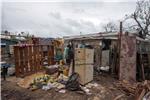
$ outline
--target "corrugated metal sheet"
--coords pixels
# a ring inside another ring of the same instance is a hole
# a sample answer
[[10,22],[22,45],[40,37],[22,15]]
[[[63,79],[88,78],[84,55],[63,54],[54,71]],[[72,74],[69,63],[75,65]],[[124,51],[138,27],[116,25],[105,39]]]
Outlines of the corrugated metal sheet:
[[83,35],[69,36],[64,36],[63,38],[66,40],[70,40],[75,39],[79,40],[80,39],[104,39],[102,38],[109,39],[119,39],[117,38],[118,34],[119,33],[97,33],[93,34],[87,34]]

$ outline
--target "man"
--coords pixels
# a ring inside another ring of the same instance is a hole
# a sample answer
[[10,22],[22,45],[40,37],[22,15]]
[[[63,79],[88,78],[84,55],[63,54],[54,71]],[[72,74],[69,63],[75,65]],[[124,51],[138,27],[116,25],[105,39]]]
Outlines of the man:
[[65,46],[64,53],[64,55],[65,63],[70,66],[71,62],[71,60],[72,56],[71,58],[72,54],[71,46],[68,44],[66,48]]
[[59,48],[56,49],[55,61],[59,64],[60,64],[60,62],[63,58],[63,54],[61,49]]

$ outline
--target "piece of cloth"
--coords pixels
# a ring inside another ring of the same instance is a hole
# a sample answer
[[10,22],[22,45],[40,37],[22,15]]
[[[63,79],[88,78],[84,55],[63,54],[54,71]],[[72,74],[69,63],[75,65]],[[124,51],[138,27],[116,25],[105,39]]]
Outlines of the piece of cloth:
[[69,55],[68,57],[69,47],[65,47],[64,52],[64,59],[68,59]]
[[59,61],[63,59],[63,55],[61,51],[59,50],[56,51],[55,60],[58,61]]
[[68,65],[70,65],[71,62],[74,57],[73,51],[72,48],[66,47],[64,51],[64,55],[65,63]]

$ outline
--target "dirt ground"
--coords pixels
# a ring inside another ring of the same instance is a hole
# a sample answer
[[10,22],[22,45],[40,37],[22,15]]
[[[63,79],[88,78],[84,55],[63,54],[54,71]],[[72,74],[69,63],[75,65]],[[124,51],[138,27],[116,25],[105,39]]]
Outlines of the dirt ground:
[[[50,89],[52,90],[45,91],[41,89],[34,91],[32,91],[28,89],[22,88],[17,85],[15,81],[13,82],[8,80],[12,78],[11,77],[6,80],[8,81],[3,81],[2,79],[1,86],[1,92],[2,100],[134,100],[134,98],[133,96],[128,94],[121,90],[116,87],[115,86],[115,82],[116,84],[117,80],[109,76],[112,76],[110,75],[97,75],[95,76],[94,77],[94,82],[100,85],[97,86],[99,87],[90,88],[90,92],[93,94],[87,95],[87,94],[74,91],[66,91],[66,93],[60,93],[55,90],[56,89]],[[116,97],[120,97],[119,99],[115,99]]]

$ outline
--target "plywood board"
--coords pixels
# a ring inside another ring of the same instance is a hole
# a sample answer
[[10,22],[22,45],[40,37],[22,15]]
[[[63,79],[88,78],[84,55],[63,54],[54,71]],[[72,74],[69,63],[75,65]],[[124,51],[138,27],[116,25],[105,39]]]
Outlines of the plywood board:
[[79,79],[80,84],[84,85],[85,84],[93,80],[93,65],[75,65],[75,72],[79,74],[80,77],[80,81]]
[[95,50],[91,49],[77,48],[79,49],[75,49],[75,64],[93,64],[94,60],[94,51]]
[[102,53],[102,66],[105,66],[103,67],[108,66],[109,66],[109,50],[103,50]]

